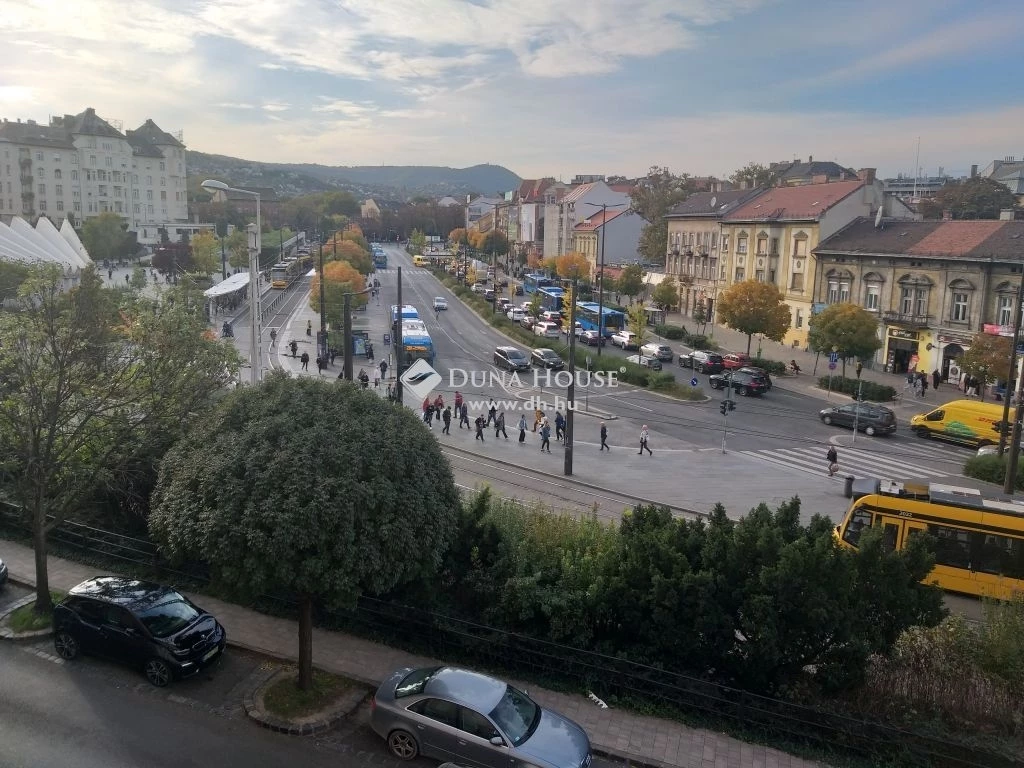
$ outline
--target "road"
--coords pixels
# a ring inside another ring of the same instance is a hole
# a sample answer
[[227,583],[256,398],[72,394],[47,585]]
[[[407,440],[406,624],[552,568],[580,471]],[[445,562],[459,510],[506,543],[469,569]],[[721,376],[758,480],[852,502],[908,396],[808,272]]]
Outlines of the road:
[[[12,767],[60,766],[64,768],[176,768],[216,766],[227,768],[295,768],[400,768],[429,768],[437,762],[420,758],[409,763],[396,760],[385,752],[382,741],[368,727],[366,705],[333,729],[315,738],[281,736],[256,726],[241,713],[239,688],[232,685],[260,660],[244,658],[231,662],[237,669],[216,669],[209,679],[193,678],[166,690],[154,689],[133,671],[88,658],[61,664],[33,653],[49,651],[49,643],[27,646],[0,642],[0,766]],[[616,764],[595,758],[594,768],[609,768]]]

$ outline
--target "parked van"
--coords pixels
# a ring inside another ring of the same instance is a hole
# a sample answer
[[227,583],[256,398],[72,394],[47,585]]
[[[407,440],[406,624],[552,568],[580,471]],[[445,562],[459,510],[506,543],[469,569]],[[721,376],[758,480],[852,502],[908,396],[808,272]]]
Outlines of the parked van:
[[945,404],[931,411],[913,416],[910,423],[911,430],[921,437],[935,437],[978,447],[999,442],[1003,420],[1003,405],[996,403],[986,403],[970,400],[956,400]]

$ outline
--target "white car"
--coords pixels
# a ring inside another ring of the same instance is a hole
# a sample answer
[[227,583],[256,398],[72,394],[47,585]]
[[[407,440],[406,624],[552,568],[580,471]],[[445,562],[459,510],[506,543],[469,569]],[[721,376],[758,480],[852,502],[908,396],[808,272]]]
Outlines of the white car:
[[442,297],[435,297],[433,300],[433,308],[435,311],[444,310],[448,310],[448,304],[446,299]]
[[516,307],[512,307],[507,313],[507,317],[514,322],[518,322],[522,320],[525,316],[525,312],[521,309]]
[[637,349],[638,345],[636,341],[636,334],[630,331],[620,330],[611,336],[611,341],[612,345],[621,347],[623,349]]
[[542,336],[546,338],[559,338],[559,328],[554,322],[542,321],[535,324],[533,328],[535,335]]
[[475,293],[482,294],[486,291],[486,286],[483,282],[478,282],[473,284],[471,290]]
[[643,345],[639,351],[642,355],[656,358],[660,361],[665,362],[671,362],[674,358],[674,354],[670,347],[654,342]]

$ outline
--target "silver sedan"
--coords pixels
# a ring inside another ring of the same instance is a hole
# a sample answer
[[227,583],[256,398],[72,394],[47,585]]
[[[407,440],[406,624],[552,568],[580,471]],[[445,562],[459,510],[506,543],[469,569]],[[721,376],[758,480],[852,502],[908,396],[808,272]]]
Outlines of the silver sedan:
[[398,670],[380,685],[372,700],[371,727],[384,739],[391,754],[403,760],[411,760],[419,754],[473,768],[507,768],[511,765],[526,765],[538,768],[589,768],[591,761],[590,742],[584,730],[565,716],[537,704],[526,694],[502,681],[475,672],[449,667]]

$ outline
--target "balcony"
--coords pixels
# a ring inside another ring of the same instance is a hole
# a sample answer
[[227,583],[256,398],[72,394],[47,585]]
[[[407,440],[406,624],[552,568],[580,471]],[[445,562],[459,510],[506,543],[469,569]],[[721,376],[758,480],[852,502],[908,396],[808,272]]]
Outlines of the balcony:
[[22,174],[20,178],[21,184],[24,186],[31,186],[34,182],[34,177],[30,174]]
[[31,167],[32,163],[31,157],[23,156],[19,158],[19,164],[22,169],[29,168]]
[[906,314],[896,311],[887,311],[882,313],[882,318],[885,323],[890,324],[897,324],[922,329],[930,327],[934,316],[930,315],[916,314]]

